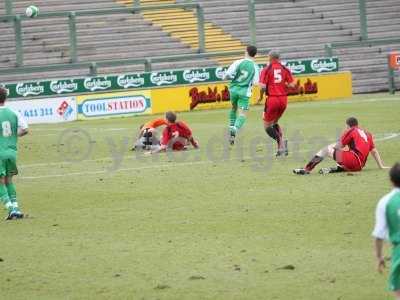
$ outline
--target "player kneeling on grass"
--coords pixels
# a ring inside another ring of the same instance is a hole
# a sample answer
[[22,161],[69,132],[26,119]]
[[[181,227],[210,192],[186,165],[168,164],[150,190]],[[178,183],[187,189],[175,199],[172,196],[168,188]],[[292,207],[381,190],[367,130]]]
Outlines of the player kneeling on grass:
[[199,148],[198,142],[193,138],[191,129],[182,121],[176,121],[177,117],[174,112],[167,112],[166,117],[168,124],[162,133],[161,144],[159,148],[152,151],[151,153],[156,153],[168,150],[179,151],[186,150],[187,146],[191,144],[195,149]]
[[378,272],[382,273],[385,266],[385,260],[383,254],[383,246],[384,240],[389,239],[393,246],[391,260],[391,267],[389,279],[389,287],[395,294],[395,299],[400,300],[400,217],[399,213],[400,209],[400,163],[396,163],[390,171],[390,179],[394,187],[394,189],[380,200],[376,208],[376,217],[375,226],[372,234],[375,239],[375,253],[378,265]]
[[379,168],[384,169],[386,168],[383,163],[379,153],[375,147],[372,135],[358,126],[358,120],[351,116],[346,122],[348,128],[342,135],[339,141],[335,144],[331,144],[320,150],[304,168],[296,169],[292,170],[295,174],[302,175],[309,174],[324,158],[328,156],[332,158],[337,162],[337,166],[332,168],[324,168],[319,171],[320,174],[336,173],[345,171],[352,172],[361,171],[365,166],[369,153],[371,153],[379,167]]
[[16,190],[12,180],[13,176],[18,174],[16,162],[17,156],[17,147],[18,137],[26,135],[28,132],[28,126],[26,122],[20,114],[4,106],[7,96],[7,90],[3,88],[0,88],[0,125],[1,123],[0,134],[0,199],[8,211],[8,215],[6,220],[21,219],[24,217],[19,208],[16,196]]
[[132,151],[141,150],[151,150],[159,147],[160,143],[159,139],[157,137],[157,133],[156,129],[162,126],[164,126],[168,125],[168,121],[165,119],[160,118],[148,122],[140,126],[140,130],[137,139],[132,148]]

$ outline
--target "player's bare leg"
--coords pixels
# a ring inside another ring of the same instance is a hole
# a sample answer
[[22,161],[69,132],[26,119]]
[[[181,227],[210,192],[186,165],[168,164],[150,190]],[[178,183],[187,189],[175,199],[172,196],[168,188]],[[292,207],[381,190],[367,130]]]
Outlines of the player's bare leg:
[[295,169],[292,171],[296,174],[301,175],[309,174],[319,163],[323,161],[325,157],[329,157],[333,158],[334,156],[335,148],[336,144],[331,144],[323,148],[315,154],[315,155],[304,168]]
[[394,290],[395,298],[396,300],[400,300],[400,290],[396,290],[395,292]]
[[266,132],[270,137],[276,141],[278,146],[278,150],[276,156],[288,155],[288,151],[287,142],[284,138],[283,136],[283,132],[277,121],[273,122],[270,122],[264,121],[264,128]]

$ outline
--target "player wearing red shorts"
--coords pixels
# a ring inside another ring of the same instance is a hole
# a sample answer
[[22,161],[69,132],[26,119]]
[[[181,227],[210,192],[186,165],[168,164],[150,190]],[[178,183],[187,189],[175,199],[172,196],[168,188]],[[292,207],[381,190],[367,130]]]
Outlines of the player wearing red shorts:
[[371,134],[358,126],[358,120],[352,117],[346,120],[347,128],[337,143],[329,145],[319,151],[304,168],[292,170],[295,174],[302,175],[309,174],[324,158],[328,156],[332,158],[337,162],[337,166],[332,168],[324,168],[319,171],[320,174],[334,173],[347,171],[348,172],[354,172],[361,171],[366,164],[369,153],[371,153],[380,169],[386,169],[381,158],[379,153],[374,144],[373,138]]
[[283,132],[278,123],[279,120],[285,111],[287,106],[287,86],[293,87],[295,85],[293,77],[290,70],[280,63],[280,53],[276,51],[271,51],[269,54],[270,64],[261,71],[260,78],[261,93],[258,102],[262,102],[265,92],[268,96],[265,102],[265,107],[263,115],[264,125],[264,129],[269,136],[277,142],[278,148],[277,156],[288,155],[287,141],[283,140]]
[[179,151],[185,150],[187,145],[191,144],[195,148],[199,147],[197,141],[193,138],[191,129],[182,121],[176,121],[177,117],[175,113],[171,112],[166,112],[166,119],[168,122],[168,124],[163,131],[161,140],[161,144],[159,148],[151,153],[156,153],[168,150]]

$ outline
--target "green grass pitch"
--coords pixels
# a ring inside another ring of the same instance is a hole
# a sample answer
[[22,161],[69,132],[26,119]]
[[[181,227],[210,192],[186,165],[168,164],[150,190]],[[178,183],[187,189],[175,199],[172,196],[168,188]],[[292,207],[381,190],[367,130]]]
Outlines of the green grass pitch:
[[[391,294],[387,291],[386,276],[376,274],[371,235],[375,206],[379,198],[391,189],[386,171],[378,170],[371,156],[364,172],[350,175],[343,174],[323,176],[316,173],[303,178],[291,174],[293,168],[302,167],[312,154],[325,143],[335,141],[338,131],[343,129],[346,116],[357,116],[361,125],[373,133],[377,139],[376,144],[386,164],[390,165],[399,159],[400,138],[395,134],[400,132],[399,124],[400,100],[397,96],[379,95],[357,96],[350,100],[291,104],[281,122],[291,142],[292,154],[286,159],[272,159],[271,147],[265,144],[266,139],[261,120],[262,106],[252,107],[238,146],[227,151],[222,141],[227,121],[227,110],[205,111],[179,114],[192,128],[202,147],[200,151],[150,157],[137,156],[128,150],[131,138],[139,125],[152,116],[69,123],[61,125],[31,125],[31,134],[20,140],[19,160],[20,174],[16,181],[21,208],[31,216],[27,220],[0,223],[0,299],[227,299],[301,299],[308,300],[387,299]],[[326,160],[320,166],[332,166],[333,162]]]

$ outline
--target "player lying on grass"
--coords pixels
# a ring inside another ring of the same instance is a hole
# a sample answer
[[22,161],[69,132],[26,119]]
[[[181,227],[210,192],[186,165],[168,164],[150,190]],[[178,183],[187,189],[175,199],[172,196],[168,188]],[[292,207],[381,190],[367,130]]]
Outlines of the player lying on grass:
[[198,142],[194,139],[192,135],[192,131],[184,122],[180,121],[176,121],[177,117],[174,112],[166,112],[166,119],[168,122],[168,124],[164,130],[163,130],[160,147],[150,152],[151,153],[157,153],[162,152],[168,150],[179,151],[186,150],[188,145],[192,145],[195,149],[199,148]]
[[17,158],[17,147],[18,137],[25,136],[28,132],[28,127],[27,123],[19,113],[13,111],[5,106],[5,102],[7,97],[7,90],[3,88],[0,88],[0,121],[1,127],[0,132],[0,199],[8,211],[8,215],[6,220],[21,219],[25,216],[20,210],[18,205],[15,186],[12,179],[14,175],[18,174],[16,162]]
[[261,71],[259,83],[261,87],[261,94],[258,103],[262,102],[265,92],[267,95],[263,116],[264,128],[267,134],[268,135],[277,142],[278,148],[276,156],[288,155],[288,151],[287,140],[284,140],[282,129],[278,123],[279,120],[287,108],[287,87],[295,87],[294,79],[290,70],[280,63],[280,55],[278,51],[272,50],[269,54],[269,65],[267,66]]
[[140,126],[140,130],[137,138],[132,149],[133,151],[138,150],[150,150],[154,147],[158,147],[160,144],[159,138],[158,140],[157,135],[156,129],[162,126],[164,126],[168,125],[168,123],[166,119],[160,118],[148,122]]
[[346,171],[351,172],[361,171],[365,166],[369,153],[371,153],[380,169],[386,169],[378,151],[375,147],[372,135],[368,132],[358,127],[358,119],[351,117],[345,121],[348,128],[347,128],[337,143],[329,145],[319,151],[304,168],[296,169],[292,170],[295,174],[302,175],[309,174],[324,158],[328,156],[334,159],[337,163],[337,167],[328,168],[324,168],[319,171],[320,174],[324,174],[342,172]]
[[254,59],[257,53],[257,48],[254,46],[247,46],[245,54],[245,58],[235,61],[228,69],[224,75],[224,81],[230,77],[231,81],[229,89],[230,95],[230,99],[232,106],[229,116],[230,143],[233,145],[236,136],[238,132],[244,125],[246,121],[246,113],[249,109],[250,101],[252,94],[252,89],[254,84],[258,84],[259,74],[259,68]]
[[378,272],[382,273],[385,266],[385,260],[383,254],[383,246],[384,240],[389,239],[392,245],[393,245],[391,259],[391,266],[389,280],[389,287],[395,294],[395,299],[400,300],[400,217],[399,213],[400,209],[400,163],[396,163],[390,171],[390,179],[394,187],[394,189],[380,200],[376,208],[376,214],[375,226],[372,234],[374,238],[375,252],[378,268],[377,266]]

